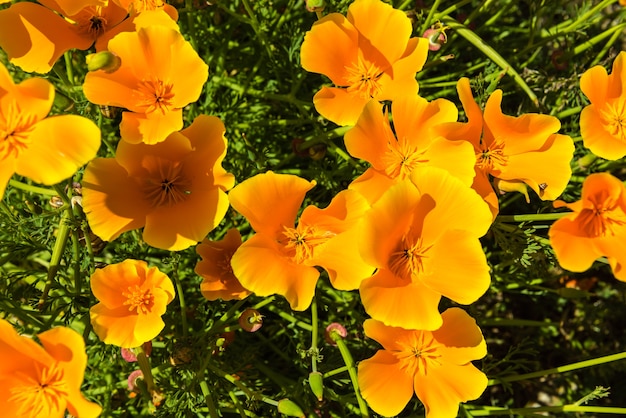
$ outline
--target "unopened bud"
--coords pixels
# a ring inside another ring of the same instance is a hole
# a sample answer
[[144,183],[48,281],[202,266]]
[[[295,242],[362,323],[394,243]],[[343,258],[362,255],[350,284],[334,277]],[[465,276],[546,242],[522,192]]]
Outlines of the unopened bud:
[[319,12],[323,11],[326,5],[324,0],[305,0],[305,4],[307,11],[312,12]]
[[305,415],[302,410],[297,404],[292,401],[288,399],[283,399],[279,401],[277,406],[278,412],[288,416],[305,418]]
[[257,310],[253,309],[245,309],[240,316],[238,322],[242,329],[248,332],[255,332],[262,327],[263,321],[263,317]]
[[322,401],[323,399],[324,386],[323,385],[323,377],[321,373],[316,371],[309,374],[309,385],[313,394],[317,397],[318,401]]
[[429,51],[436,51],[440,49],[442,45],[447,42],[447,36],[445,32],[449,27],[445,26],[439,22],[438,22],[430,28],[425,31],[422,37],[428,39],[429,43]]
[[89,71],[94,71],[101,70],[107,73],[115,72],[121,65],[121,59],[116,55],[108,51],[99,52],[87,55],[86,58],[87,67]]

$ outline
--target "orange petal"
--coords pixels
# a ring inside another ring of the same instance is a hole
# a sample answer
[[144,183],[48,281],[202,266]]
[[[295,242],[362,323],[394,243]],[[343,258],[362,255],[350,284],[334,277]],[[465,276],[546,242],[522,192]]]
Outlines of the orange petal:
[[458,112],[454,103],[444,99],[437,99],[431,102],[417,95],[401,95],[392,101],[392,112],[395,132],[398,139],[406,138],[412,144],[418,145],[423,149],[430,145],[438,136],[432,129],[435,126],[443,123],[454,122],[457,120]]
[[366,311],[371,317],[380,321],[389,326],[400,327],[407,329],[435,330],[441,326],[442,320],[437,307],[441,298],[440,294],[419,283],[415,283],[400,279],[388,270],[378,270],[372,277],[363,281],[359,289],[363,305]]
[[123,140],[133,144],[143,142],[147,144],[156,144],[163,141],[172,133],[179,131],[183,126],[182,113],[182,109],[175,109],[162,115],[154,113],[149,116],[142,113],[122,112],[122,121],[120,125],[120,133]]
[[[179,132],[174,132],[167,137],[167,140],[153,145],[149,145],[144,143],[132,144],[125,141],[120,141],[116,150],[115,159],[128,173],[132,177],[136,177],[147,176],[150,171],[158,171],[158,169],[151,166],[158,160],[173,161],[182,161],[185,157],[189,156],[193,149],[189,139]],[[206,162],[200,166],[206,170]]]
[[4,10],[0,10],[0,46],[8,55],[10,62],[29,72],[48,73],[56,61],[65,52],[73,48],[86,49],[93,43],[89,37],[81,37],[71,24],[52,11],[36,3],[19,2]]
[[457,416],[460,402],[476,399],[481,396],[487,386],[488,379],[485,375],[470,363],[462,365],[444,363],[437,367],[430,367],[427,374],[416,374],[414,384],[415,392],[426,408],[426,417],[431,418],[445,418]]
[[422,283],[434,291],[460,304],[470,304],[474,302],[486,292],[490,284],[489,267],[480,241],[471,233],[461,230],[450,230],[443,232],[428,252],[429,265],[432,269],[432,274],[424,275],[421,279]]
[[142,345],[145,341],[141,341],[135,337],[135,330],[138,318],[137,315],[129,315],[127,307],[123,306],[112,310],[101,304],[97,304],[90,309],[90,318],[93,329],[101,341],[105,343],[127,348],[133,348]]
[[232,257],[231,263],[235,276],[239,278],[242,285],[259,296],[268,296],[274,294],[279,294],[285,297],[293,310],[301,311],[307,309],[310,305],[314,295],[319,273],[315,267],[295,264],[282,254],[278,244],[273,235],[256,234],[242,244]]
[[482,333],[475,320],[465,310],[458,308],[450,308],[442,313],[443,323],[442,327],[432,333],[437,342],[445,345],[439,349],[446,362],[458,365],[462,365],[467,364],[471,361],[480,359],[486,356],[487,352],[486,344]]
[[21,112],[28,113],[32,117],[34,122],[44,119],[50,112],[54,99],[55,94],[53,85],[45,79],[35,77],[23,81],[14,87],[14,98]]
[[469,79],[464,76],[457,81],[457,92],[464,109],[468,122],[464,123],[454,122],[441,125],[436,128],[437,132],[446,138],[454,140],[462,140],[469,141],[475,149],[479,149],[483,130],[483,115],[482,111],[474,99],[471,89]]
[[20,336],[9,322],[0,318],[0,355],[6,359],[11,359],[11,361],[6,361],[0,362],[0,372],[4,376],[12,374],[19,370],[27,370],[31,368],[34,360],[46,365],[50,364],[54,361],[48,353],[32,339]]
[[106,241],[111,241],[124,232],[139,228],[145,225],[146,214],[151,210],[149,202],[143,199],[144,192],[141,188],[114,159],[97,158],[88,164],[84,174],[82,183],[83,189],[83,205],[90,227],[96,235]]
[[570,136],[554,134],[549,136],[542,147],[537,149],[510,156],[508,164],[501,172],[498,177],[505,180],[521,180],[533,189],[542,200],[554,200],[564,191],[571,177],[571,168],[570,163],[574,150],[574,144]]
[[229,199],[232,207],[246,218],[254,230],[272,235],[282,232],[284,226],[293,227],[297,214],[307,192],[316,185],[314,180],[310,182],[294,175],[278,174],[268,171],[269,172],[257,175],[246,180],[231,190],[229,194]]
[[37,182],[45,184],[55,184],[73,175],[77,169],[85,164],[95,156],[100,145],[100,131],[94,123],[86,118],[75,115],[62,115],[45,119],[35,124],[28,138],[33,142],[21,152],[16,164],[16,173],[28,177]]
[[147,266],[146,262],[128,259],[121,263],[113,264],[95,270],[90,279],[90,284],[92,292],[102,305],[108,309],[115,309],[123,305],[127,298],[122,296],[122,292],[129,287],[136,286],[141,286],[145,278],[145,273]]
[[616,135],[612,134],[609,130],[602,112],[606,111],[604,103],[592,104],[583,109],[580,116],[580,128],[584,146],[599,157],[610,160],[616,160],[626,156],[626,144],[623,139]]
[[[348,21],[353,24],[359,32],[359,47],[363,50],[366,57],[369,49],[374,49],[382,53],[388,63],[392,63],[402,56],[406,48],[407,42],[412,32],[412,24],[404,12],[396,9],[380,1],[365,0],[354,2],[349,6],[347,16]],[[377,16],[373,20],[372,16]]]
[[313,101],[316,110],[325,118],[339,125],[346,126],[355,124],[364,107],[368,102],[370,98],[364,98],[357,92],[348,92],[345,88],[324,87],[314,96]]
[[358,32],[343,15],[336,13],[331,13],[314,23],[311,29],[306,34],[300,50],[302,66],[306,71],[327,75],[336,86],[345,86],[349,75],[347,71],[357,59]]
[[609,77],[605,68],[599,65],[597,65],[585,71],[580,79],[580,88],[582,91],[592,104],[600,105],[606,102],[609,89]]
[[383,346],[385,350],[392,351],[401,351],[406,349],[405,343],[411,339],[411,336],[415,331],[398,327],[386,326],[381,322],[374,319],[368,319],[364,321],[363,327],[365,334],[368,338],[372,338]]
[[370,167],[361,175],[351,182],[348,186],[350,190],[353,190],[359,193],[371,204],[375,203],[390,187],[397,183],[397,180],[389,177],[385,174],[375,170]]
[[344,137],[344,141],[348,152],[353,157],[362,159],[370,163],[376,170],[383,170],[387,167],[383,156],[388,152],[388,141],[395,140],[386,116],[382,110],[382,106],[377,100],[371,99],[365,106],[354,127],[347,131]]
[[166,249],[172,251],[179,251],[197,243],[206,237],[208,233],[216,227],[223,218],[229,206],[228,199],[225,193],[217,188],[209,189],[196,189],[192,186],[191,192],[184,201],[168,206],[160,206],[147,214],[145,227],[143,233],[143,238],[146,243],[156,248]]
[[107,4],[107,0],[39,0],[40,3],[51,9],[56,11],[65,16],[71,16],[75,15],[83,9],[92,6],[96,6],[105,7]]
[[571,271],[578,272],[586,271],[596,259],[604,255],[594,244],[594,240],[588,237],[581,231],[579,223],[570,216],[558,220],[550,227],[549,234],[550,243],[554,251],[556,257],[560,265],[564,268]]
[[376,98],[379,100],[394,100],[394,98],[404,95],[413,95],[417,94],[419,87],[414,75],[421,70],[427,58],[428,52],[428,41],[424,38],[411,38],[408,43],[407,48],[403,56],[381,75],[379,82],[381,86],[381,90]]
[[413,380],[411,376],[401,370],[398,363],[398,359],[392,354],[386,351],[380,350],[372,357],[359,362],[358,367],[358,382],[361,394],[372,410],[381,415],[390,417],[398,415],[406,406],[413,396]]

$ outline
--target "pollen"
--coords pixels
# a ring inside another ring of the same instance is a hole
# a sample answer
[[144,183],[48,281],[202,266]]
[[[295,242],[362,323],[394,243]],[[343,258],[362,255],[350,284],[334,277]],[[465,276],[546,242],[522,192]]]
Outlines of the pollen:
[[311,259],[314,255],[314,249],[322,244],[335,235],[327,231],[323,232],[312,226],[303,226],[299,225],[298,228],[291,228],[283,226],[283,230],[282,234],[285,240],[278,241],[283,244],[285,249],[295,262],[300,264],[307,260]]
[[508,157],[504,151],[505,146],[504,141],[500,139],[496,139],[491,145],[487,146],[483,143],[481,145],[481,150],[476,153],[476,164],[478,168],[485,172],[490,173],[497,171],[501,171],[508,163]]
[[181,163],[169,161],[155,157],[148,159],[146,165],[150,173],[148,177],[144,179],[145,183],[144,185],[145,197],[150,203],[152,207],[171,206],[185,201],[191,194],[191,181],[186,177]]
[[64,377],[63,369],[54,364],[50,367],[42,367],[37,364],[35,369],[35,373],[16,373],[16,377],[21,384],[13,386],[10,390],[11,394],[8,401],[19,405],[18,416],[31,417],[40,417],[57,415],[66,408],[66,400],[68,396],[68,389]]
[[129,287],[122,295],[127,299],[122,305],[128,306],[130,312],[134,311],[138,314],[145,314],[150,313],[154,305],[154,296],[150,289],[142,289],[137,285]]
[[356,63],[350,67],[346,67],[346,71],[348,72],[347,83],[347,90],[351,92],[358,92],[360,96],[365,99],[374,98],[380,93],[381,89],[379,82],[379,79],[382,73],[376,65],[367,62],[359,56]]
[[423,332],[417,332],[411,335],[410,341],[402,342],[398,342],[400,349],[394,350],[390,350],[400,362],[399,367],[409,375],[414,376],[418,374],[423,376],[427,374],[429,368],[437,367],[441,365],[440,359],[441,355],[439,350],[443,346],[435,340],[430,332],[425,331]]
[[172,91],[172,84],[159,79],[150,79],[148,80],[142,80],[136,90],[139,97],[138,98],[139,105],[145,107],[145,113],[149,114],[157,111],[164,115],[174,109],[172,101],[174,94]]
[[0,112],[0,161],[10,157],[17,158],[21,152],[27,148],[31,142],[29,135],[33,128],[34,122],[34,117],[30,115],[22,113],[16,106],[8,106],[8,111],[4,114]]
[[419,150],[404,137],[396,140],[391,134],[387,140],[388,149],[382,157],[382,160],[385,166],[385,173],[391,178],[398,178],[403,179],[407,178],[416,167],[429,161],[424,157],[424,151]]
[[611,103],[609,102],[600,112],[601,116],[604,121],[609,132],[612,136],[616,137],[622,141],[626,142],[626,100],[619,100],[619,99]]
[[391,254],[390,259],[390,269],[398,276],[404,279],[412,280],[417,279],[427,271],[425,263],[428,257],[427,253],[430,248],[423,245],[423,241],[420,236],[416,239],[406,237],[402,242],[399,249]]

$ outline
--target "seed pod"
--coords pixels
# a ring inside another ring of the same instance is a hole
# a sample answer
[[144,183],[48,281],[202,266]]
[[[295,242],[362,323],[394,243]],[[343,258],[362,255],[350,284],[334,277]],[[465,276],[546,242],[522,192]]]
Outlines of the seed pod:
[[324,389],[323,382],[323,377],[321,373],[316,371],[309,374],[309,385],[314,395],[317,397],[318,401],[323,401],[323,393]]
[[305,415],[301,409],[297,404],[290,400],[285,398],[279,401],[277,406],[278,412],[288,416],[295,417],[305,418]]

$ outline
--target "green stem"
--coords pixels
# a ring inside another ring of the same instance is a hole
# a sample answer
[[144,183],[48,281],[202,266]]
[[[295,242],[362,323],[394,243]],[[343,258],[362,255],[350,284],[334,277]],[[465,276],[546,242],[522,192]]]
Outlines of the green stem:
[[151,395],[156,389],[153,376],[151,367],[150,362],[145,353],[142,346],[136,348],[137,361],[143,374],[143,378],[146,384],[148,391]]
[[23,183],[13,179],[9,179],[9,185],[15,188],[19,189],[33,193],[40,194],[46,196],[56,196],[57,192],[53,190],[39,187]]
[[430,8],[429,12],[426,18],[423,23],[419,33],[420,35],[422,34],[430,27],[433,17],[437,10],[441,1],[442,0],[435,0],[433,4]]
[[311,346],[309,351],[311,356],[312,370],[313,372],[317,372],[317,363],[319,355],[318,345],[318,313],[317,308],[316,297],[314,297],[311,304],[311,314],[312,324],[311,322],[312,330],[312,339]]
[[203,377],[200,382],[200,387],[209,411],[209,416],[212,418],[218,418],[219,415],[214,402],[207,383]]
[[512,382],[531,379],[552,374],[557,374],[571,371],[594,366],[620,360],[626,359],[626,352],[621,352],[621,353],[600,357],[593,359],[574,363],[558,367],[530,373],[505,377],[497,379],[491,379],[488,384],[490,386],[507,382]]
[[620,36],[623,30],[626,26],[626,23],[622,23],[612,27],[605,30],[598,35],[582,43],[574,48],[573,56],[574,56],[582,53],[588,49],[593,47],[602,41],[606,38],[612,35]]
[[532,416],[536,416],[540,413],[551,412],[565,412],[572,413],[577,412],[584,413],[582,412],[609,414],[617,414],[622,415],[626,414],[626,408],[614,407],[581,406],[577,405],[563,405],[561,406],[531,407],[525,408],[509,408],[482,410],[467,410],[473,417],[482,416],[486,416],[505,415],[514,416],[518,415],[523,416],[527,415]]
[[272,305],[268,307],[268,310],[278,315],[282,318],[303,329],[307,331],[312,332],[312,327],[311,325],[299,320],[291,315],[279,309]]
[[514,215],[497,215],[495,222],[504,223],[502,222],[511,223],[531,222],[540,221],[552,221],[557,220],[571,214],[571,212],[561,212],[557,213],[530,214]]
[[64,59],[66,68],[66,72],[68,80],[72,87],[75,83],[74,84],[73,66],[71,60],[70,52],[69,51],[64,53]]
[[369,417],[369,414],[367,405],[361,396],[358,382],[356,366],[350,352],[341,335],[335,331],[331,331],[330,334],[331,339],[336,343],[342,357],[348,369],[348,371],[360,411],[361,417]]

